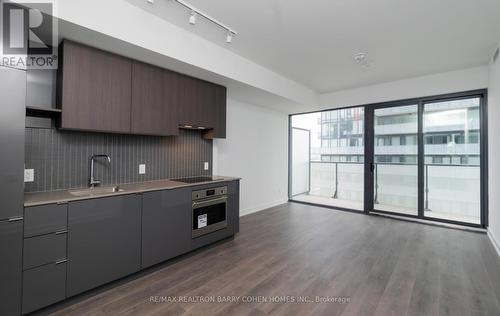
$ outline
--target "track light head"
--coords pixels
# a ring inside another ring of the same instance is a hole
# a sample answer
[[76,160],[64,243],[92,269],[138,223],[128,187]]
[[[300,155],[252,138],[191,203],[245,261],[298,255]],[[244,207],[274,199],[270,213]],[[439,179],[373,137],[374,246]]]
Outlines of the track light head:
[[226,35],[226,43],[230,44],[232,41],[233,35],[229,30]]
[[192,10],[189,18],[189,22],[191,25],[195,25],[196,23],[196,13],[193,9],[193,12]]
[[370,65],[370,61],[368,58],[367,54],[362,52],[361,52],[354,54],[353,58],[357,63],[364,67],[369,67]]

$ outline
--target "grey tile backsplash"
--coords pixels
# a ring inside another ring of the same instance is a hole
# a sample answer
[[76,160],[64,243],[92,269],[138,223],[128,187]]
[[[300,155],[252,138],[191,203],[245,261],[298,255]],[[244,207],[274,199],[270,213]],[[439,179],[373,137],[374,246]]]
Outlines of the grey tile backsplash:
[[[112,160],[110,165],[100,160],[96,164],[95,177],[102,181],[102,185],[122,184],[171,178],[204,175],[212,175],[212,140],[206,140],[201,137],[201,132],[194,130],[180,130],[180,135],[173,137],[163,137],[63,131],[54,129],[26,128],[25,169],[35,169],[35,182],[25,183],[25,192],[48,191],[86,187],[88,179],[88,167],[89,157],[94,154],[108,154]],[[142,163],[146,164],[146,175],[139,175],[139,167]],[[210,170],[204,170],[204,162],[209,162]]]

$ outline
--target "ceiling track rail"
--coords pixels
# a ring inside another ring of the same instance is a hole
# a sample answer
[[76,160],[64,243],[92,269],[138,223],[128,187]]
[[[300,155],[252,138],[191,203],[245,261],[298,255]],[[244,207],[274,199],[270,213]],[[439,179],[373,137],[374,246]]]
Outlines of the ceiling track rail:
[[185,1],[181,0],[173,0],[173,1],[186,8],[192,12],[195,12],[196,14],[201,16],[207,20],[226,30],[228,32],[234,35],[238,35],[238,34],[235,30],[219,21],[216,19],[210,16],[204,12],[200,10],[199,10],[190,4]]

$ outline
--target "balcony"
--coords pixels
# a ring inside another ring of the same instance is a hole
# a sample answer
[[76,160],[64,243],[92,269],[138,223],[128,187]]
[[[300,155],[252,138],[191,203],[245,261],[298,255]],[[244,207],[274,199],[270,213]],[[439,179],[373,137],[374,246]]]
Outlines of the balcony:
[[[480,167],[473,165],[460,165],[426,164],[424,175],[425,191],[424,198],[424,213],[426,217],[478,224],[480,223]],[[293,200],[363,211],[364,206],[364,163],[311,161],[309,187],[304,187],[304,192],[293,196]],[[387,211],[400,214],[417,215],[418,177],[418,167],[414,164],[376,163],[374,173],[375,209],[381,211]]]

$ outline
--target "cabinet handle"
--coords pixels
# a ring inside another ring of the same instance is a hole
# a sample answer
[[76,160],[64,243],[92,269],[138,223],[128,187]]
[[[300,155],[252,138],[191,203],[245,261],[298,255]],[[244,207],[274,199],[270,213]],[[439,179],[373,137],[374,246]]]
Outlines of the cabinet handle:
[[211,199],[199,201],[193,201],[192,203],[193,207],[200,205],[211,204],[206,206],[209,206],[213,204],[222,203],[227,202],[227,196],[221,196],[223,197]]
[[23,217],[16,217],[8,219],[8,222],[14,222],[23,220]]
[[56,261],[55,264],[58,265],[64,263],[66,263],[68,261],[65,257],[65,259],[61,259]]
[[68,233],[68,231],[66,230],[61,230],[63,231],[59,231],[55,232],[55,235],[59,235]]

